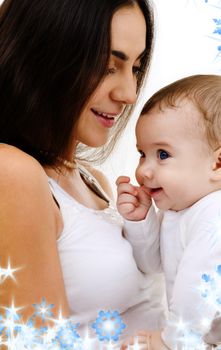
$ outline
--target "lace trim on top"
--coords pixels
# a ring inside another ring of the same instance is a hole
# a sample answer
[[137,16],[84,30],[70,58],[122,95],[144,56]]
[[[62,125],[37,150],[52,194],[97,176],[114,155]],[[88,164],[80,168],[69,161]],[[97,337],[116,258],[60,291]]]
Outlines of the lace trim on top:
[[78,167],[81,176],[84,182],[89,186],[91,190],[97,194],[98,196],[104,200],[109,204],[111,200],[110,199],[105,192],[98,182],[87,169],[81,166]]
[[107,195],[103,189],[98,182],[89,171],[83,167],[79,165],[79,170],[82,177],[84,181],[99,197],[103,199],[108,203],[108,207],[102,210],[94,210],[94,213],[99,216],[105,219],[108,219],[109,222],[114,222],[112,223],[123,225],[123,221],[119,214],[118,213],[115,206],[113,202]]
[[[90,172],[80,165],[79,167],[79,171],[82,178],[85,183],[90,187],[92,191],[96,193],[97,195],[108,203],[108,207],[104,209],[100,209],[100,210],[87,207],[80,203],[76,201],[74,197],[73,197],[68,193],[59,185],[56,182],[56,181],[51,178],[49,178],[49,184],[51,184],[53,190],[54,186],[58,187],[63,194],[75,202],[79,207],[84,208],[84,210],[87,210],[94,213],[95,215],[115,224],[122,226],[123,225],[123,221],[121,217],[117,211],[114,203],[108,196],[98,182],[93,176]],[[56,196],[56,192],[54,189],[53,193],[59,205],[59,200]]]

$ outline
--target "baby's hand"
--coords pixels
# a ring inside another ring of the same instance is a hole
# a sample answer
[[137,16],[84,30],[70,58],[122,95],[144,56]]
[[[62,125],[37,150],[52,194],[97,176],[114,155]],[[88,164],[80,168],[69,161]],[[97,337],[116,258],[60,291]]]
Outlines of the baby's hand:
[[125,219],[134,221],[138,221],[143,220],[146,216],[149,209],[152,203],[151,198],[147,192],[146,192],[144,187],[135,186],[130,183],[130,178],[126,176],[120,176],[116,181],[118,197],[117,200],[117,208],[119,212]]
[[169,349],[162,341],[161,336],[161,332],[159,331],[139,331],[136,337],[132,337],[126,342],[122,345],[120,350],[138,349],[141,350],[169,350]]
[[139,345],[139,350],[149,350],[151,349],[150,346],[151,333],[144,331],[140,331],[137,335],[138,336],[132,337],[121,346],[120,350],[127,350],[131,349],[131,350],[136,348],[137,349]]
[[221,315],[219,314],[218,313],[212,322],[211,327],[208,333],[204,336],[204,340],[207,344],[216,345],[221,344]]

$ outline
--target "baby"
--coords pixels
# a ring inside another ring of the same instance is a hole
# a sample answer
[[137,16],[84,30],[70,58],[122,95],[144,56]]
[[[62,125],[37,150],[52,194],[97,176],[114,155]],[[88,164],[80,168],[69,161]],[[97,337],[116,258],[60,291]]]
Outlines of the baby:
[[117,208],[125,220],[125,235],[132,245],[134,255],[138,266],[144,273],[163,271],[165,276],[168,308],[168,319],[163,330],[157,333],[143,332],[138,336],[138,342],[143,344],[142,349],[156,350],[163,349],[197,349],[198,344],[202,344],[203,340],[209,344],[221,344],[221,319],[215,315],[221,308],[221,289],[218,290],[219,295],[211,301],[210,286],[215,277],[221,281],[221,275],[217,271],[217,267],[221,265],[221,76],[211,75],[195,75],[176,81],[157,92],[147,101],[138,120],[136,128],[137,148],[141,156],[136,171],[136,178],[139,186],[132,185],[128,177],[122,176],[117,179],[118,193]]

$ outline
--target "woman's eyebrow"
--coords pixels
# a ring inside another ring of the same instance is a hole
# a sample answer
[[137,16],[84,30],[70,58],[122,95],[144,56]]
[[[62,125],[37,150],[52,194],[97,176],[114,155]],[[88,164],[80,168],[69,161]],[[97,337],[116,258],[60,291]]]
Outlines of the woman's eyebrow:
[[[129,58],[124,52],[116,50],[111,50],[111,54],[116,57],[124,61],[127,61]],[[145,54],[146,52],[146,48],[137,58],[137,59],[141,59]]]
[[116,50],[112,50],[111,53],[112,55],[124,61],[127,61],[129,58],[126,54],[121,51]]

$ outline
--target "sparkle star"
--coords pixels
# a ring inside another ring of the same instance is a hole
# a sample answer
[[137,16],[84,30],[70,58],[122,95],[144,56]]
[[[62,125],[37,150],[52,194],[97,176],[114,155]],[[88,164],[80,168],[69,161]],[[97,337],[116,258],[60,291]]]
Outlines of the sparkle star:
[[22,268],[18,267],[20,268],[12,268],[11,266],[10,259],[8,259],[8,266],[6,268],[2,268],[0,265],[0,284],[4,282],[7,278],[10,278],[16,282],[16,279],[14,275],[16,271],[17,271]]
[[11,306],[12,307],[1,307],[4,308],[6,311],[6,320],[18,320],[20,319],[20,315],[18,313],[19,310],[23,309],[23,307],[15,307],[14,302],[14,301],[13,299]]

